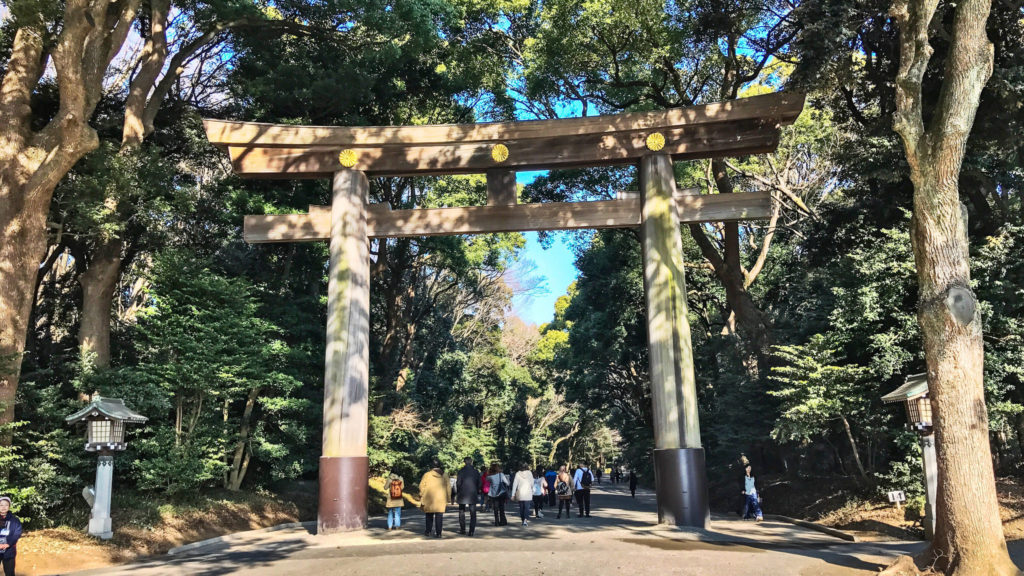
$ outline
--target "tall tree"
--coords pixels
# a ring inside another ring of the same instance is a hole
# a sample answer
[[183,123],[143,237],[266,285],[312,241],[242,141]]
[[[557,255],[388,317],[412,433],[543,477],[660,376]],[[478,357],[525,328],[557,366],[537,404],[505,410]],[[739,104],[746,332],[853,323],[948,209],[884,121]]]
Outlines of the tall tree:
[[[136,72],[128,87],[122,139],[127,148],[134,149],[151,130],[158,107],[192,58],[207,46],[223,38],[225,31],[234,27],[260,25],[271,19],[280,30],[306,29],[288,20],[266,17],[256,3],[212,2],[192,6],[196,34],[181,45],[170,61],[167,37],[171,0],[123,0],[71,0],[61,3],[33,0],[9,2],[15,39],[0,84],[0,265],[0,403],[0,425],[11,423],[39,262],[44,260],[47,238],[46,218],[55,186],[80,159],[100,146],[100,138],[90,121],[101,99],[111,67],[136,22],[142,22],[143,47]],[[98,310],[109,304],[122,250],[114,237],[100,244],[94,261],[103,268],[86,274],[84,289]],[[107,340],[109,318],[89,318],[82,346],[88,350]],[[33,96],[42,88],[56,88],[60,102],[55,110],[35,110]],[[44,74],[52,63],[54,77]]]
[[[788,2],[731,0],[689,1],[618,0],[604,3],[546,2],[538,15],[540,22],[535,37],[524,52],[522,93],[530,99],[557,103],[529,108],[551,112],[570,104],[587,114],[592,106],[605,113],[633,109],[668,108],[737,98],[749,86],[768,77],[773,86],[782,82],[778,74],[767,74],[775,56],[784,53],[796,32]],[[696,224],[689,229],[727,294],[726,328],[745,337],[749,368],[755,373],[772,339],[770,320],[751,295],[750,284],[758,274],[744,265],[747,258],[745,239],[738,223],[729,223],[713,228]],[[733,193],[741,186],[724,160],[713,160],[707,168],[708,182],[719,193]],[[762,236],[763,246],[752,249],[755,254],[768,250],[772,235]]]
[[[55,3],[24,1],[10,4],[16,30],[13,45],[0,88],[0,260],[0,359],[0,425],[12,422],[14,405],[38,267],[46,248],[46,219],[54,187],[81,157],[99,146],[99,138],[88,122],[101,96],[103,80],[108,66],[120,50],[139,9],[140,1],[72,0],[60,5]],[[33,114],[32,98],[51,62],[60,94],[58,109],[41,123]]]
[[929,39],[939,0],[896,0],[890,13],[899,25],[900,62],[896,80],[896,108],[893,127],[902,140],[914,188],[914,212],[911,237],[916,263],[920,298],[918,320],[921,325],[934,412],[939,472],[935,535],[930,552],[946,574],[1019,574],[1009,557],[1001,526],[988,437],[988,421],[984,395],[982,321],[970,280],[967,226],[959,197],[958,181],[964,153],[983,89],[993,70],[993,47],[985,31],[991,0],[968,0],[956,4],[941,90],[934,104],[926,100],[922,88],[933,51]]

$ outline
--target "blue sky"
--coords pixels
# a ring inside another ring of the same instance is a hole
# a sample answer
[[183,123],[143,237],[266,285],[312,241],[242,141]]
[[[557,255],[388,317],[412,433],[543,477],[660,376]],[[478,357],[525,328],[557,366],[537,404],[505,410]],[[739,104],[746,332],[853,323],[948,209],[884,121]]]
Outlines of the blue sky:
[[513,298],[513,313],[526,322],[539,325],[552,320],[554,312],[554,306],[556,299],[565,293],[567,288],[578,277],[578,271],[574,265],[574,256],[561,237],[561,233],[557,234],[555,240],[547,250],[540,245],[537,232],[524,233],[527,239],[527,246],[520,259],[533,263],[536,267],[529,272],[531,276],[543,279],[537,289],[526,295],[520,295]]
[[[574,265],[574,256],[564,241],[564,233],[556,233],[554,242],[545,250],[538,240],[538,232],[529,232],[524,234],[527,240],[527,245],[521,256],[521,260],[534,265],[532,271],[528,265],[524,267],[528,275],[540,281],[537,289],[523,295],[518,295],[513,298],[513,313],[527,323],[539,325],[553,320],[555,300],[566,292],[567,288],[578,277],[578,271]],[[524,185],[530,183],[538,176],[547,172],[517,172],[517,183]]]

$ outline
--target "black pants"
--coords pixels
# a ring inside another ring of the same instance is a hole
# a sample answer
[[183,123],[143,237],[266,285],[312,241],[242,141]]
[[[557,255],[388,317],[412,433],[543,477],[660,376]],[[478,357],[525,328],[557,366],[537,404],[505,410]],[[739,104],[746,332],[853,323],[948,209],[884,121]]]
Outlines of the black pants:
[[506,497],[497,497],[493,499],[492,503],[494,514],[494,519],[495,525],[500,526],[507,525],[507,520],[505,512]]
[[563,506],[565,510],[567,518],[571,516],[572,499],[566,499],[558,498],[558,516],[561,517]]
[[544,502],[545,497],[541,495],[535,495],[533,498],[533,508],[534,516],[539,517],[540,512],[543,508]]
[[590,498],[591,494],[588,488],[575,491],[575,495],[579,512],[579,516],[590,516]]
[[426,525],[424,534],[429,536],[433,532],[436,536],[440,536],[442,532],[443,513],[425,513],[426,521]]
[[15,576],[15,565],[16,557],[9,558],[2,558],[2,565],[5,576]]
[[556,505],[556,500],[557,496],[554,487],[549,487],[548,499],[548,503],[549,507],[554,508]]
[[469,534],[473,536],[477,522],[477,510],[475,505],[470,505],[459,503],[459,517],[460,533],[466,533],[466,510],[468,509],[470,513],[470,517]]

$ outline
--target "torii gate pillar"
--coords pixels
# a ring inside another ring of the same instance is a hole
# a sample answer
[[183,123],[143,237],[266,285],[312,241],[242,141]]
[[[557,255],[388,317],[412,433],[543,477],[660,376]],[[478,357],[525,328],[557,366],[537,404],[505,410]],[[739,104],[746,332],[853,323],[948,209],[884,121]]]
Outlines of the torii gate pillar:
[[322,454],[319,463],[318,535],[364,529],[367,523],[368,457],[367,452],[369,379],[369,242],[366,223],[366,207],[369,184],[364,172],[355,170],[342,170],[334,174],[331,213],[330,255],[328,277],[326,356],[324,391]]
[[641,230],[648,327],[650,372],[655,436],[654,464],[659,523],[706,528],[710,520],[704,452],[701,446],[691,338],[688,320],[680,221],[674,196],[676,188],[672,160],[667,154],[643,156],[640,166],[640,185],[643,204]]

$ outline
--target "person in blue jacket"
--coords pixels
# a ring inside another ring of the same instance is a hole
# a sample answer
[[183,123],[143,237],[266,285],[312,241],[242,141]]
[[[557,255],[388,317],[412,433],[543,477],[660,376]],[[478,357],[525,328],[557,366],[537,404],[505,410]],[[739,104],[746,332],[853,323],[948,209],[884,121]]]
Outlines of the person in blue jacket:
[[754,517],[758,523],[763,520],[763,514],[760,505],[760,501],[756,486],[756,480],[752,473],[752,468],[749,464],[745,466],[745,474],[743,478],[743,493],[745,500],[743,511],[743,518],[747,519]]
[[15,560],[17,552],[17,543],[22,533],[22,525],[19,519],[10,511],[11,501],[10,497],[2,496],[0,500],[0,555],[4,576],[15,576]]

